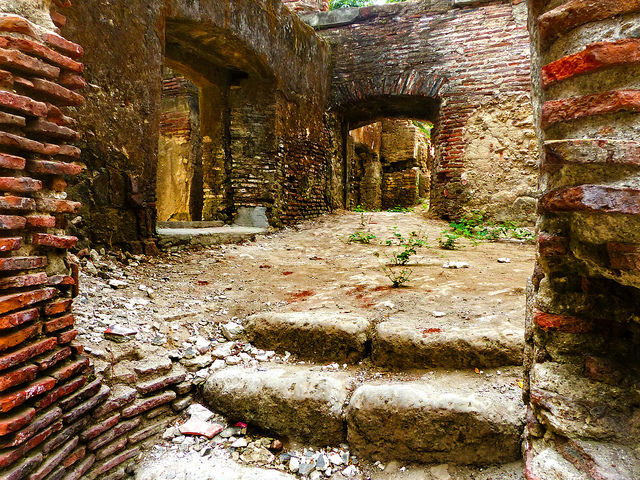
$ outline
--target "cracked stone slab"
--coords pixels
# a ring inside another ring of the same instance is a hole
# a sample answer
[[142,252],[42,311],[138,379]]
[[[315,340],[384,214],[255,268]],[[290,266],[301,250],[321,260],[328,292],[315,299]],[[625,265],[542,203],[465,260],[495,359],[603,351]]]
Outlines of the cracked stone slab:
[[493,373],[485,375],[462,372],[428,374],[416,381],[363,385],[355,391],[347,409],[348,439],[352,449],[360,457],[383,461],[393,460],[424,463],[448,463],[474,465],[483,465],[515,461],[520,458],[521,434],[524,428],[524,406],[521,399],[521,392],[514,370],[510,375]]
[[349,376],[343,373],[325,373],[298,366],[261,370],[252,368],[234,367],[226,368],[211,375],[204,385],[203,395],[206,403],[209,407],[231,419],[250,423],[264,429],[299,440],[322,445],[334,445],[345,441],[346,433],[343,409],[348,397],[350,382]]
[[360,316],[336,312],[306,311],[308,312],[260,313],[249,317],[245,326],[248,336],[257,347],[283,352],[288,351],[304,358],[342,363],[355,363],[366,356],[366,347],[372,322]]
[[372,344],[373,364],[384,366],[403,368],[443,367],[448,368],[487,368],[522,364],[524,344],[524,329],[506,321],[494,320],[488,324],[461,325],[447,324],[433,328],[423,328],[419,320],[402,319],[383,322],[377,325]]

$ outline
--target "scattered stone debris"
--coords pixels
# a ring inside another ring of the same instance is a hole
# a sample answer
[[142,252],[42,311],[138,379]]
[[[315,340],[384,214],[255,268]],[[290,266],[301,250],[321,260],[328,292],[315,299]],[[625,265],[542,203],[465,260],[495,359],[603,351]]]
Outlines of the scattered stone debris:
[[443,264],[443,268],[448,269],[456,269],[469,268],[470,264],[466,262],[462,261],[448,261]]

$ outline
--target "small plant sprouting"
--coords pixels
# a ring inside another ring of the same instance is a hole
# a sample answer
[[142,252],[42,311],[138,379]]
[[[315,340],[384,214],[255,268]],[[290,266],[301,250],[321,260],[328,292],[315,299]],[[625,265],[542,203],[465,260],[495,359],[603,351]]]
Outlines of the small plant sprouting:
[[440,248],[447,250],[454,250],[459,247],[456,243],[459,237],[458,233],[447,231],[449,230],[443,230],[438,240]]
[[451,250],[457,248],[456,241],[460,238],[466,238],[475,244],[481,241],[493,241],[503,238],[514,238],[522,240],[532,239],[534,235],[529,229],[520,227],[514,223],[509,221],[497,224],[487,220],[482,213],[476,211],[466,214],[460,220],[449,223],[450,230],[443,229],[439,242],[441,248]]
[[[402,287],[405,283],[409,282],[412,274],[413,274],[413,270],[409,268],[399,268],[405,266],[405,264],[399,263],[394,251],[394,255],[390,257],[391,263],[389,264],[382,264],[381,268],[386,277],[392,282],[392,287],[397,288]],[[374,255],[379,258],[381,253],[375,251]]]
[[372,240],[376,239],[376,237],[373,233],[369,232],[362,231],[358,231],[351,234],[348,238],[348,243],[353,243],[370,244]]

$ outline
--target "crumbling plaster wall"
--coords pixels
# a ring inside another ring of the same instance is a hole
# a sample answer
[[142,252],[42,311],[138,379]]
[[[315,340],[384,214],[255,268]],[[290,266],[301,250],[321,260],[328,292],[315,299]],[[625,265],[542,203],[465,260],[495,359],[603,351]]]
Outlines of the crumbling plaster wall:
[[[527,199],[535,196],[535,171],[531,164],[537,157],[537,144],[521,138],[520,130],[532,131],[533,123],[527,108],[530,89],[529,42],[526,24],[526,5],[521,1],[468,2],[459,7],[447,0],[430,0],[308,15],[303,17],[331,44],[334,63],[330,108],[353,128],[380,118],[393,116],[434,121],[433,141],[436,148],[436,157],[432,174],[431,208],[438,214],[452,218],[478,206],[490,196],[484,192],[500,190],[500,183],[491,178],[508,179],[507,185],[527,185],[519,190]],[[530,213],[520,218],[532,221],[529,205],[523,209],[519,197],[504,195],[490,201],[488,211],[496,217],[508,216],[525,210]],[[498,143],[517,153],[510,156],[500,155],[477,143],[492,143],[487,138],[471,140],[477,133],[492,137],[496,149]],[[489,120],[486,106],[497,103],[510,98],[507,110]],[[473,168],[480,168],[482,172],[472,175]],[[487,177],[490,171],[502,173]],[[485,128],[477,122],[488,122]]]
[[[331,148],[340,148],[329,135],[324,114],[329,87],[329,47],[278,0],[213,1],[159,0],[101,2],[89,0],[73,5],[65,35],[86,46],[87,103],[78,112],[83,158],[89,168],[70,194],[83,201],[82,221],[77,232],[95,243],[114,245],[126,243],[136,250],[153,249],[148,240],[154,235],[156,190],[157,143],[160,115],[161,76],[166,42],[173,50],[165,52],[189,73],[200,73],[205,79],[229,73],[234,83],[226,94],[227,108],[212,113],[212,117],[227,115],[230,128],[226,146],[215,143],[225,134],[202,132],[214,142],[203,144],[205,156],[209,147],[230,180],[223,192],[212,192],[205,203],[204,213],[213,216],[221,204],[229,212],[242,205],[265,205],[273,225],[293,222],[306,216],[319,213],[339,203],[334,200],[340,189],[334,184],[341,178],[340,165],[331,163]],[[222,175],[219,170],[203,172],[205,189]],[[205,96],[206,82],[196,82]],[[175,47],[181,49],[184,58],[176,58]]]

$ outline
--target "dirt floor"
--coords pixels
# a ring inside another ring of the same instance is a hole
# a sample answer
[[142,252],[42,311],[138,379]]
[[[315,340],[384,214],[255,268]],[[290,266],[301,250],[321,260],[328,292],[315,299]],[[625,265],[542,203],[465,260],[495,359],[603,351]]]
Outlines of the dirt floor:
[[[477,243],[461,239],[459,250],[439,249],[438,239],[447,222],[426,218],[418,212],[361,214],[352,212],[341,212],[324,216],[244,244],[174,252],[155,257],[136,256],[93,251],[82,259],[81,292],[75,303],[79,340],[85,344],[99,374],[109,377],[117,352],[132,348],[145,354],[182,358],[185,351],[205,341],[214,348],[234,345],[223,337],[222,326],[232,321],[241,324],[246,317],[257,312],[327,311],[357,314],[375,323],[384,322],[401,327],[417,336],[475,331],[500,331],[521,338],[524,332],[525,284],[534,267],[535,251],[533,244],[514,240]],[[401,288],[392,288],[384,269],[389,256],[403,249],[385,244],[399,234],[407,238],[412,232],[429,244],[418,248],[405,268],[411,271],[410,280]],[[331,371],[345,368],[360,383],[367,381],[420,378],[426,371],[395,370],[374,366],[367,360],[354,366],[318,365],[312,368]],[[520,478],[517,464],[495,476],[489,472],[469,474],[463,469],[451,477],[439,474],[438,466],[426,477],[422,468],[413,471],[393,462],[384,473],[384,479],[413,478]],[[297,360],[281,352],[276,355],[245,344],[240,353],[226,354],[240,359],[232,363],[229,356],[197,374],[189,373],[187,379],[200,380],[217,368],[217,363],[253,365],[263,362],[290,363]],[[193,446],[173,445],[171,439],[155,446],[147,461],[154,465],[157,457],[178,458],[193,454]],[[119,345],[104,338],[105,329],[115,325],[136,331],[135,341]],[[210,461],[223,461],[234,467],[238,454],[223,444]],[[368,245],[350,241],[349,237],[358,231],[376,235]],[[518,396],[519,367],[507,367],[501,374],[509,376]],[[238,479],[250,479],[253,474],[238,467]],[[476,370],[476,374],[495,378],[496,372]],[[488,380],[482,389],[499,388]],[[305,447],[291,444],[286,449],[299,449]]]
[[[216,336],[218,323],[241,318],[260,311],[301,311],[323,309],[357,313],[375,321],[391,319],[411,321],[417,330],[441,329],[507,322],[517,326],[523,325],[526,281],[533,269],[535,254],[533,245],[516,242],[485,242],[475,245],[465,240],[460,241],[462,248],[455,250],[439,249],[437,240],[447,223],[441,221],[426,219],[418,213],[387,213],[362,214],[346,212],[324,216],[290,229],[260,237],[254,242],[195,251],[185,251],[149,258],[127,258],[123,264],[108,256],[97,258],[84,271],[93,271],[94,275],[82,275],[81,296],[75,301],[82,341],[90,345],[102,343],[104,329],[114,323],[139,331],[137,338],[169,349],[178,348],[193,335]],[[412,271],[410,281],[401,288],[393,288],[383,269],[387,257],[401,248],[379,244],[394,239],[395,231],[407,237],[412,232],[425,236],[430,247],[419,248],[406,268]],[[376,236],[369,245],[349,242],[349,236],[358,231],[368,231]],[[467,262],[469,268],[443,268],[450,262]],[[509,258],[510,263],[499,263],[499,259]]]

